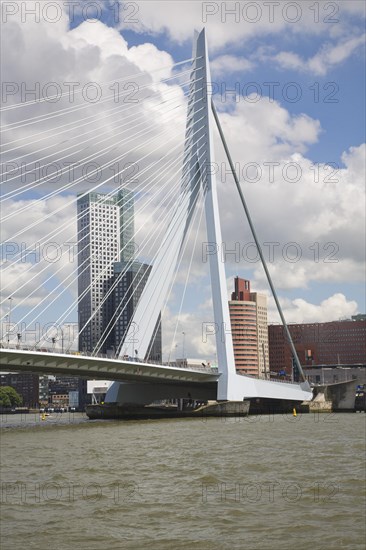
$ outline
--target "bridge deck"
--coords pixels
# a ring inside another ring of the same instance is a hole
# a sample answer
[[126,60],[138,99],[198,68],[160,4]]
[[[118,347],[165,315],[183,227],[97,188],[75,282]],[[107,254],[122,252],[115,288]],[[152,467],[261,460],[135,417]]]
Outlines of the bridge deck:
[[[217,396],[218,381],[221,374],[215,369],[200,367],[180,367],[133,361],[126,361],[113,358],[87,356],[75,353],[56,353],[52,351],[0,348],[0,359],[3,371],[24,372],[43,374],[76,376],[81,378],[109,380],[119,382],[130,382],[155,386],[168,386],[177,387],[209,389],[213,394]],[[259,398],[282,399],[302,401],[312,399],[312,394],[309,386],[277,381],[259,379],[245,375],[236,374],[233,382],[236,390],[234,401],[241,401],[245,398]]]
[[201,367],[190,367],[184,368],[167,365],[163,365],[132,361],[127,361],[111,358],[86,356],[75,353],[56,353],[48,351],[40,351],[20,349],[7,349],[1,348],[0,355],[2,369],[17,372],[26,372],[38,374],[67,375],[96,379],[105,379],[119,381],[131,381],[180,384],[191,383],[203,384],[208,383],[216,383],[220,375],[212,369]]

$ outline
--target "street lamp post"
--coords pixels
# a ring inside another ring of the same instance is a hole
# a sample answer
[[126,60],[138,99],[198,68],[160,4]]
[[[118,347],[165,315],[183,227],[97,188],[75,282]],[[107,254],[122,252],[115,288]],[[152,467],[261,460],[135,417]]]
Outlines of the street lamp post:
[[182,332],[183,337],[182,352],[182,358],[184,361],[185,357],[185,332]]
[[1,340],[4,341],[7,336],[8,332],[7,329],[9,321],[8,320],[9,317],[7,313],[5,316],[5,331],[3,331],[3,327],[4,325],[2,323],[2,333]]
[[262,343],[262,352],[263,356],[264,374],[264,379],[268,379],[267,373],[266,362],[265,345],[263,341]]
[[8,345],[10,341],[10,333],[11,321],[12,303],[13,298],[11,296],[7,299],[9,299],[9,306],[8,323],[8,327],[7,340]]
[[63,355],[64,352],[64,332],[62,327],[60,327],[61,333],[61,349]]

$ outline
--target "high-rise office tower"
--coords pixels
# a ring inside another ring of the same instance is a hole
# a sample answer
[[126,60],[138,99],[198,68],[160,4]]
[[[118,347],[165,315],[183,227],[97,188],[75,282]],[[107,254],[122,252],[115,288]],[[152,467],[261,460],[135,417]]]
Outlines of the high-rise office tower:
[[[114,198],[100,193],[90,193],[78,199],[78,263],[79,323],[80,328],[79,351],[92,351],[96,349],[103,353],[111,349],[115,353],[122,348],[122,342],[152,267],[138,262],[135,258],[134,229],[134,201],[133,192],[122,188]],[[160,362],[162,353],[160,316],[154,332],[148,358]],[[134,356],[138,347],[137,342],[132,352]],[[127,354],[132,355],[130,349]]]
[[256,376],[262,376],[269,371],[268,348],[267,302],[266,296],[258,293],[251,292],[250,287],[250,281],[235,277],[235,289],[229,302],[229,308],[234,349],[235,365],[238,371]]
[[[114,263],[122,260],[127,261],[132,260],[134,252],[133,193],[125,189],[121,189],[116,196],[110,196],[100,193],[93,192],[79,198],[77,202],[78,222],[78,275],[79,317],[79,350],[84,351],[91,351],[100,344],[104,329],[108,319],[112,313],[110,309],[110,301],[104,299],[110,287],[114,272]],[[105,351],[105,345],[102,345],[101,351]]]

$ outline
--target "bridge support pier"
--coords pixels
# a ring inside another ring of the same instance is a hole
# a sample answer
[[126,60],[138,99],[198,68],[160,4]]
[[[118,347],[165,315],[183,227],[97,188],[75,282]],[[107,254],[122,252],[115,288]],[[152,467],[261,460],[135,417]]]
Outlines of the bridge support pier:
[[217,384],[206,385],[186,384],[181,384],[177,385],[160,383],[156,384],[132,383],[114,382],[109,388],[105,399],[105,403],[115,403],[119,405],[130,404],[146,405],[158,400],[179,399],[192,399],[205,401],[212,400],[216,400],[217,396]]

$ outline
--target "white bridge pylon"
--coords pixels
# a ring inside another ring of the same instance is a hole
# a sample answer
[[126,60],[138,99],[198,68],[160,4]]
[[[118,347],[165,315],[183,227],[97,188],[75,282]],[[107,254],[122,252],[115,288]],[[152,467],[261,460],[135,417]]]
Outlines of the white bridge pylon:
[[[215,163],[212,130],[215,122],[211,107],[211,81],[205,29],[194,35],[192,76],[188,103],[184,163],[187,168],[183,173],[177,204],[164,238],[161,244],[149,277],[133,316],[131,324],[120,350],[120,358],[127,352],[130,356],[135,356],[135,348],[142,359],[148,356],[150,346],[159,315],[164,305],[174,273],[180,258],[199,194],[203,194],[208,243],[222,243],[222,238],[215,176],[210,168]],[[251,378],[236,374],[226,283],[225,268],[218,255],[210,255],[210,272],[215,325],[220,328],[216,332],[217,363],[220,375],[218,382],[217,399],[237,401],[252,397],[283,398],[283,384],[275,382],[261,380],[255,381]],[[292,385],[293,391],[288,387],[288,399],[301,400],[309,400],[312,396],[309,385],[305,383],[300,385]],[[106,401],[116,401],[121,389],[116,381],[107,394]]]
[[[136,348],[141,357],[146,357],[159,314],[165,302],[168,290],[181,254],[199,194],[203,193],[208,242],[214,243],[222,242],[215,174],[209,168],[214,161],[212,130],[214,122],[208,90],[211,86],[205,30],[195,34],[193,52],[192,81],[188,103],[184,163],[188,167],[183,174],[177,205],[148,280],[134,314],[131,325],[121,349],[120,355],[126,352],[126,345],[132,357]],[[219,327],[230,327],[230,322],[224,266],[217,255],[210,255],[210,271],[215,324]],[[216,334],[217,359],[221,374],[219,387],[220,399],[227,399],[228,391],[229,371],[235,376],[235,368],[232,337],[230,331],[223,340],[220,333],[225,331],[218,330]]]

